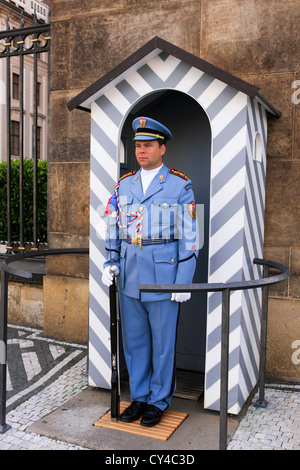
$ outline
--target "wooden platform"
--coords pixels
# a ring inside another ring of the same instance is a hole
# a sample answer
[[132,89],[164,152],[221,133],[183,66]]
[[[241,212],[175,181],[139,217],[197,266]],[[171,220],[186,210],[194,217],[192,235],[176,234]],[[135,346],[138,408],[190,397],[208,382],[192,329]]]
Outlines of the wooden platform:
[[[176,430],[184,421],[188,417],[188,413],[174,411],[172,410],[165,411],[159,424],[153,427],[145,427],[140,424],[141,418],[137,421],[130,423],[125,423],[121,421],[113,422],[111,420],[110,411],[93,424],[94,426],[108,428],[143,436],[163,440],[165,441],[169,439]],[[120,412],[122,412],[126,407],[130,405],[130,402],[122,401],[120,404]]]

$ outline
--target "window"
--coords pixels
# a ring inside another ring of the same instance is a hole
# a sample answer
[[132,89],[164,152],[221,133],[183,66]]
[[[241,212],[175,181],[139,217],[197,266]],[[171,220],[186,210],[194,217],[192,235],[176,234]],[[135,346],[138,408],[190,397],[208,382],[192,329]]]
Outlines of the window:
[[11,121],[11,130],[12,150],[12,155],[17,156],[19,156],[20,152],[20,123],[17,121]]
[[39,81],[37,84],[37,106],[40,106],[41,104],[40,99],[41,101],[41,84]]
[[41,127],[37,127],[37,158],[40,159],[41,157]]
[[[41,142],[42,132],[42,128],[38,126],[36,130],[37,134],[36,133],[37,145],[37,158],[40,159],[41,157]],[[32,127],[32,143],[33,147],[32,147],[34,150],[34,124]]]
[[253,158],[254,160],[258,162],[262,162],[262,140],[261,136],[259,132],[256,132],[254,139]]
[[20,78],[18,74],[14,73],[13,72],[12,81],[12,95],[13,99],[18,100],[20,99]]

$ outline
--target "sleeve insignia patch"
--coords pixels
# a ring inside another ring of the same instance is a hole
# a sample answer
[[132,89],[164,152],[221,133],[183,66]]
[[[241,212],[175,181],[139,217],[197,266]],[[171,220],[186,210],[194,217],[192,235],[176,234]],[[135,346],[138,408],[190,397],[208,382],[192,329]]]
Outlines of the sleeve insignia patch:
[[192,201],[192,202],[188,204],[188,210],[189,214],[192,218],[194,221],[196,218],[196,205],[194,201]]
[[119,180],[119,182],[124,179],[135,174],[137,171],[138,170],[134,170],[132,171],[131,171],[123,175]]
[[185,173],[177,169],[173,168],[168,171],[172,174],[180,177],[187,181],[191,180],[190,179]]
[[192,189],[192,185],[193,184],[189,183],[183,188],[187,191],[190,191],[188,190]]

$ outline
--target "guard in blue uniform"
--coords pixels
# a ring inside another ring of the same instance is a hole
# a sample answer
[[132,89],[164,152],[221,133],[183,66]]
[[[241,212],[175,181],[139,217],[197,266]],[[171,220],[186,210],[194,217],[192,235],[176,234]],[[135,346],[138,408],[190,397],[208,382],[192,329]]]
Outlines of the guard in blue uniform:
[[166,142],[172,138],[171,132],[162,124],[148,117],[141,117],[133,120],[134,139],[136,143],[136,158],[141,167],[139,171],[133,171],[121,177],[108,203],[109,225],[106,242],[107,260],[104,265],[102,280],[108,286],[112,283],[111,264],[112,259],[114,275],[119,275],[119,287],[122,333],[124,353],[130,380],[131,404],[121,415],[120,419],[129,423],[142,417],[141,424],[145,426],[153,426],[159,422],[165,409],[169,406],[175,387],[175,348],[179,303],[190,299],[190,293],[139,293],[139,283],[174,284],[192,283],[196,263],[197,249],[197,233],[196,206],[190,178],[179,170],[167,168],[163,163],[163,156],[166,150]]

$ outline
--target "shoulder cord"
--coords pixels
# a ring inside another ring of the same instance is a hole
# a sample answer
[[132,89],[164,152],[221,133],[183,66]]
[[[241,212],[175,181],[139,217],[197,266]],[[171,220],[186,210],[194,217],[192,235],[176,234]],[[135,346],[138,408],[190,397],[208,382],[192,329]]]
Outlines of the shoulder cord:
[[[135,234],[136,238],[141,238],[142,236],[142,226],[143,216],[139,211],[127,213],[125,213],[121,207],[120,203],[119,192],[119,183],[114,186],[114,191],[116,195],[118,211],[117,212],[117,222],[119,227],[123,229],[124,228],[128,228],[133,222],[137,217]],[[127,217],[131,217],[127,224],[123,225],[121,225],[120,220],[120,212],[123,216]]]

